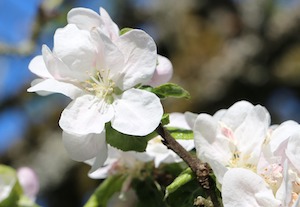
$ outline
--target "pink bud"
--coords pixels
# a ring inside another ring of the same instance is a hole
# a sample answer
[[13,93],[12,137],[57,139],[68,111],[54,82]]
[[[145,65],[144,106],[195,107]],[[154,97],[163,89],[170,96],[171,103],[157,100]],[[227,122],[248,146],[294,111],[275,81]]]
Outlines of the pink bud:
[[159,55],[158,56],[158,64],[156,68],[155,72],[152,78],[148,84],[153,87],[158,86],[167,82],[172,78],[173,72],[173,67],[171,61],[167,58],[163,56]]
[[31,168],[27,167],[22,167],[17,170],[18,179],[23,189],[26,196],[27,196],[34,201],[39,190],[39,183],[38,178],[36,174]]

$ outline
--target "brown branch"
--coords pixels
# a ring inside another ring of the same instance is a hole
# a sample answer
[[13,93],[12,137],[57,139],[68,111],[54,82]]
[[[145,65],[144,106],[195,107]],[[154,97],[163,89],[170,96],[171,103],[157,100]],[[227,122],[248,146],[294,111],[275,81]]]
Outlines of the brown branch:
[[220,205],[217,198],[215,190],[215,186],[212,180],[208,174],[212,171],[211,170],[207,163],[202,163],[197,157],[193,156],[182,147],[161,124],[160,124],[156,130],[157,132],[163,139],[162,141],[165,146],[172,150],[185,161],[195,174],[198,182],[199,182],[202,187],[207,195],[209,195],[214,205],[214,207],[219,207]]

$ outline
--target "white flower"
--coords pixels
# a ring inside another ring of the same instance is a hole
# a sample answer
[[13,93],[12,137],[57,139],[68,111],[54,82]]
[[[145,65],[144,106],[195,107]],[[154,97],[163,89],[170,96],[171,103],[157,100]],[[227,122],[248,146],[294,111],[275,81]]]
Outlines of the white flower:
[[[82,8],[74,8],[67,14],[68,23],[77,25],[76,26],[80,29],[89,31],[96,27],[101,28],[104,32],[113,42],[118,40],[120,37],[120,30],[118,26],[113,22],[111,18],[104,8],[99,8],[99,14],[90,9]],[[154,87],[165,83],[169,81],[173,74],[173,68],[172,64],[169,59],[163,56],[159,55],[157,57],[157,66],[152,78],[147,84]]]
[[259,105],[254,106],[250,103],[245,101],[241,101],[236,103],[227,110],[220,110],[213,116],[206,114],[199,114],[194,125],[195,146],[197,151],[198,158],[205,162],[209,163],[217,178],[218,182],[222,184],[223,177],[226,171],[230,168],[234,168],[238,167],[251,169],[255,171],[262,151],[262,145],[267,135],[268,129],[270,122],[270,116],[267,110],[263,107]]
[[113,42],[100,27],[89,30],[82,30],[73,24],[69,24],[63,28],[57,30],[54,36],[54,47],[52,52],[45,44],[42,50],[42,56],[35,57],[28,66],[31,71],[41,77],[32,82],[32,87],[27,90],[31,92],[37,92],[41,94],[61,93],[69,97],[73,100],[62,113],[59,124],[63,131],[63,141],[68,152],[74,160],[83,161],[96,157],[95,169],[103,164],[107,155],[104,127],[106,122],[111,122],[112,127],[118,131],[127,134],[141,136],[151,133],[159,124],[163,111],[159,98],[150,92],[134,88],[137,85],[148,83],[152,77],[155,70],[157,57],[156,46],[152,38],[143,31],[134,29],[119,37]]

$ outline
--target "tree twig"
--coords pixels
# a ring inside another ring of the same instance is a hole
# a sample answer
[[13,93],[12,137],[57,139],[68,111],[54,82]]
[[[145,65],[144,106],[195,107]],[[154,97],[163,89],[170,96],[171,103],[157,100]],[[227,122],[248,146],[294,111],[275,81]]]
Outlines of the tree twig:
[[182,147],[161,124],[160,124],[156,130],[157,132],[163,139],[162,141],[165,146],[172,150],[185,161],[195,174],[197,179],[197,180],[205,191],[205,192],[211,199],[215,207],[219,207],[220,206],[215,190],[215,186],[210,177],[209,174],[211,170],[207,163],[202,163],[197,157],[193,156]]

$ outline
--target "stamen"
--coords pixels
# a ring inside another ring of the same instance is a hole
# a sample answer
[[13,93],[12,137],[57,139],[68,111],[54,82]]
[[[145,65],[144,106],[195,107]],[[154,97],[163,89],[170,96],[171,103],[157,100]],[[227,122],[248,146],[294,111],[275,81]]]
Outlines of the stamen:
[[87,75],[91,78],[82,83],[83,86],[85,90],[93,94],[97,97],[101,98],[104,101],[101,101],[101,107],[102,109],[105,104],[104,102],[108,103],[112,103],[113,100],[112,95],[114,91],[115,85],[115,83],[110,79],[109,78],[110,70],[108,70],[102,69],[101,71],[97,71],[94,75],[87,71]]

